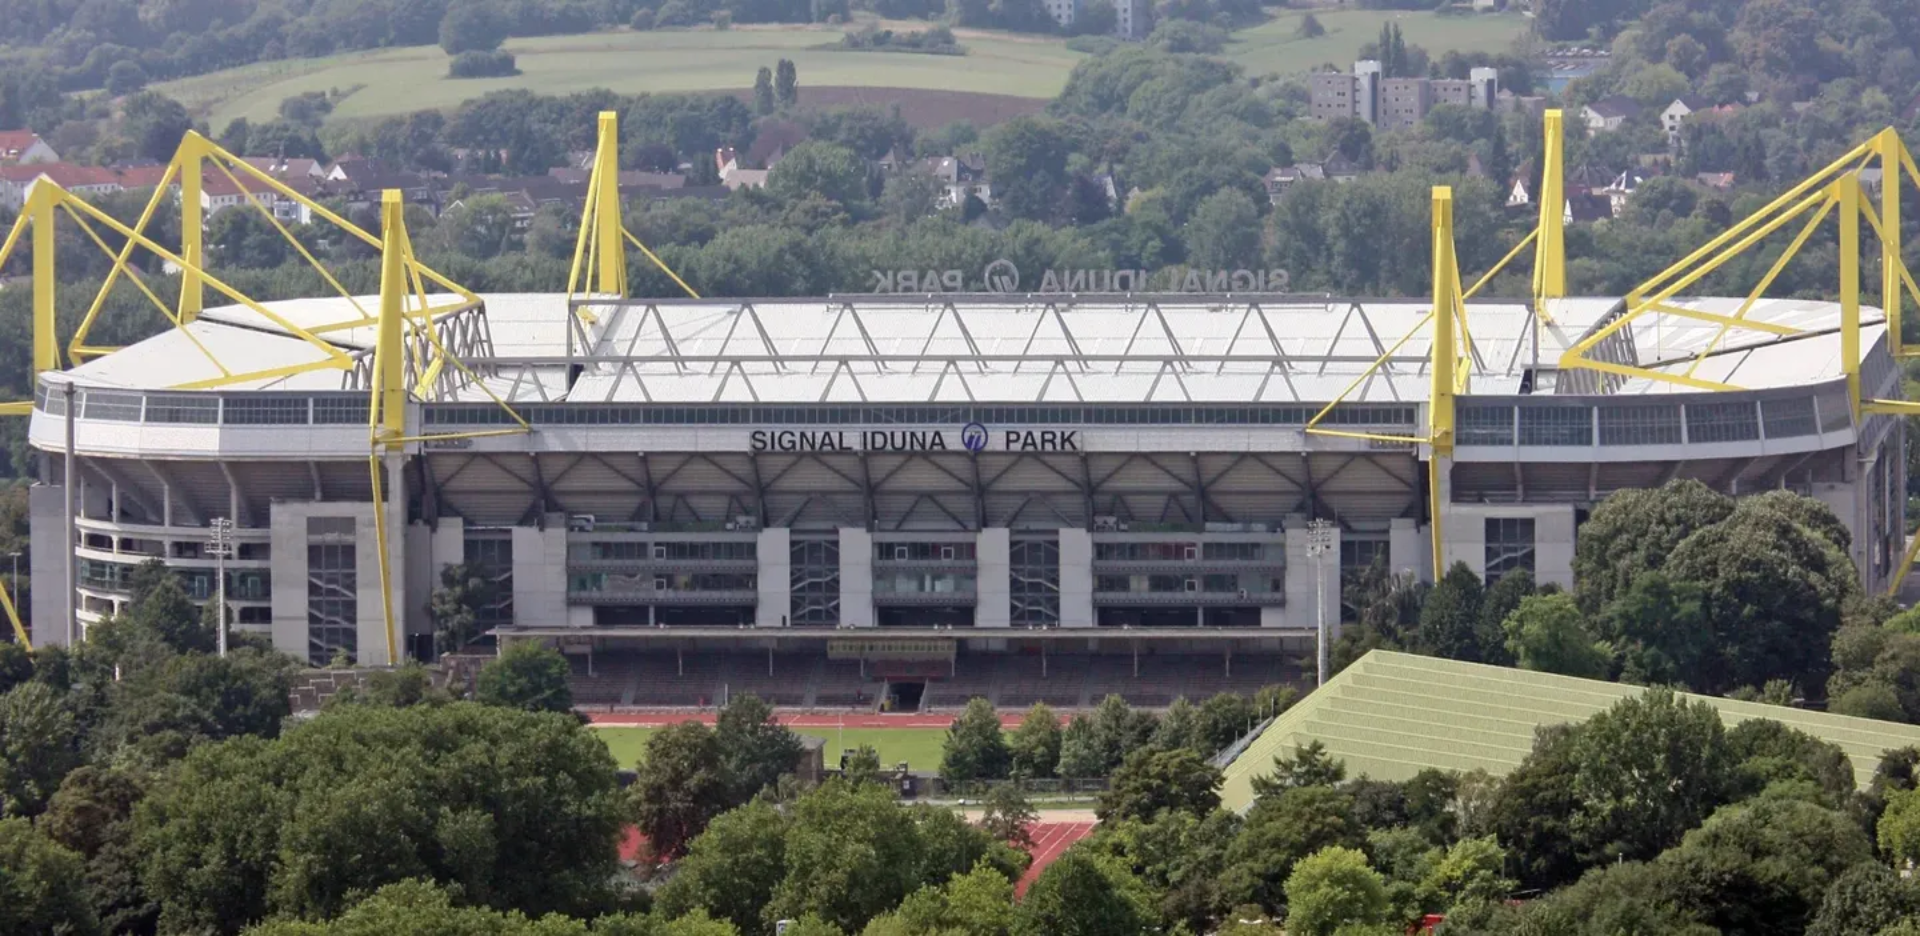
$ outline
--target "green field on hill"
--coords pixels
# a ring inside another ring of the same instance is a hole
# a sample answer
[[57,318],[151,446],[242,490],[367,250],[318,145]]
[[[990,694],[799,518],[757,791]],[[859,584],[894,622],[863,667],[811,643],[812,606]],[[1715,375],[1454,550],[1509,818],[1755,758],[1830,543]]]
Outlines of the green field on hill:
[[[273,61],[157,84],[155,89],[182,102],[217,132],[236,116],[259,122],[275,118],[280,101],[305,92],[356,89],[339,103],[329,119],[348,120],[451,107],[492,91],[516,87],[556,95],[603,87],[622,93],[737,90],[750,87],[757,69],[787,57],[797,63],[804,104],[806,88],[880,88],[1048,99],[1058,94],[1081,54],[1067,49],[1060,38],[967,30],[957,31],[967,56],[841,51],[821,47],[836,42],[846,26],[783,26],[709,30],[636,32],[621,30],[575,35],[515,39],[506,43],[523,74],[507,78],[454,80],[446,77],[447,56],[436,46],[381,49],[322,58]],[[1304,72],[1327,62],[1343,64],[1389,20],[1399,23],[1408,43],[1419,44],[1436,56],[1447,50],[1503,52],[1526,28],[1527,20],[1514,14],[1442,17],[1429,12],[1337,10],[1315,13],[1328,32],[1314,39],[1294,38],[1302,12],[1282,11],[1270,22],[1235,33],[1224,56],[1256,74]]]
[[[1509,51],[1514,41],[1528,31],[1530,21],[1517,14],[1488,14],[1468,16],[1445,16],[1423,11],[1343,10],[1281,11],[1269,22],[1235,33],[1224,56],[1244,67],[1250,75],[1301,73],[1329,63],[1345,70],[1361,46],[1375,40],[1383,23],[1398,23],[1406,43],[1423,47],[1436,59],[1446,51],[1499,53]],[[1300,21],[1311,11],[1326,31],[1322,36],[1306,39],[1296,37]]]
[[[939,768],[946,728],[849,728],[843,729],[810,727],[795,729],[797,734],[825,738],[825,761],[830,768],[837,768],[842,743],[851,748],[865,744],[876,748],[883,766],[890,767],[904,760],[915,770],[933,771]],[[598,736],[603,739],[622,768],[638,764],[647,741],[657,729],[642,727],[619,726],[595,728]]]
[[359,88],[339,103],[330,119],[346,120],[449,107],[498,89],[521,88],[554,95],[604,87],[622,93],[711,91],[751,88],[757,70],[787,57],[797,65],[804,104],[806,88],[842,86],[919,89],[1042,98],[1055,97],[1081,55],[1048,38],[966,33],[967,56],[841,51],[816,48],[838,40],[845,27],[786,28],[636,32],[624,31],[517,39],[505,44],[523,74],[503,79],[446,79],[447,56],[436,46],[384,49],[323,58],[266,62],[155,85],[155,89],[180,101],[217,131],[236,116],[258,121],[273,119],[282,100],[308,91]]

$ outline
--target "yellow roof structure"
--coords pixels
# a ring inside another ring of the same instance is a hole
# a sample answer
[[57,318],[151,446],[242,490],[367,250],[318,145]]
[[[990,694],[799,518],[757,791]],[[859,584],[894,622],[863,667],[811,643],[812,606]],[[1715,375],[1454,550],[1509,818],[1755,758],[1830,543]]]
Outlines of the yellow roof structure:
[[[1642,687],[1377,650],[1358,660],[1281,716],[1226,768],[1222,800],[1228,808],[1243,810],[1253,802],[1252,777],[1271,773],[1273,758],[1315,740],[1347,765],[1348,775],[1402,782],[1426,767],[1465,772],[1479,767],[1500,776],[1516,768],[1529,753],[1538,727],[1581,721],[1622,699],[1646,690]],[[1753,718],[1772,719],[1838,745],[1849,756],[1858,784],[1867,784],[1885,750],[1920,745],[1920,727],[1771,705],[1683,694],[1716,707],[1728,727]]]

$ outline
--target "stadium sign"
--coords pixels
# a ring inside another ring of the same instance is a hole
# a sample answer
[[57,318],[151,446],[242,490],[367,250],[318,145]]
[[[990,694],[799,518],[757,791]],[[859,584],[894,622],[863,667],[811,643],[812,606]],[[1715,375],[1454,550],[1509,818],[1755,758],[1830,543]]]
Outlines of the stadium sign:
[[[1291,277],[1285,269],[1258,270],[1242,269],[1220,270],[1172,267],[1161,271],[1138,269],[1045,269],[1034,279],[1029,277],[1027,293],[1044,294],[1159,292],[1174,293],[1270,293],[1287,291]],[[871,270],[874,294],[908,294],[980,292],[1011,294],[1022,292],[1022,274],[1012,262],[1002,257],[988,264],[977,278],[970,278],[960,269]]]
[[755,452],[802,453],[833,452],[894,452],[985,451],[990,449],[1015,452],[1082,452],[1080,430],[1008,430],[991,434],[979,423],[969,423],[958,431],[886,429],[851,430],[753,429],[748,435],[749,449]]

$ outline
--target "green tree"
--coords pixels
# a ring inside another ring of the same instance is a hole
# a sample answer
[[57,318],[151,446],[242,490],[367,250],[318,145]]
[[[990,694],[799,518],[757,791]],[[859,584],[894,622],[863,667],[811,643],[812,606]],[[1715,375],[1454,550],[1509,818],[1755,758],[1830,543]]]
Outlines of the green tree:
[[1070,849],[1041,873],[1015,911],[1011,936],[1137,936],[1154,931],[1155,917],[1150,890],[1114,860],[1100,858],[1082,846]]
[[772,69],[762,66],[757,72],[753,88],[755,108],[755,113],[762,116],[771,115],[776,108]]
[[804,748],[799,736],[776,720],[772,707],[752,693],[730,698],[718,715],[715,734],[733,789],[733,801],[745,802],[764,789],[773,785],[782,775],[794,772]]
[[125,99],[121,107],[122,132],[134,153],[146,158],[164,162],[171,158],[188,130],[192,129],[191,118],[183,105],[154,91],[142,91]]
[[1029,829],[1039,818],[1016,781],[1000,784],[991,789],[984,801],[985,810],[980,822],[981,826],[1000,840],[1023,850],[1031,850],[1034,844]]
[[1334,845],[1360,849],[1365,843],[1364,829],[1354,820],[1352,797],[1327,786],[1292,788],[1258,799],[1248,812],[1242,831],[1229,845],[1219,893],[1223,905],[1257,904],[1272,911],[1284,906],[1283,886],[1298,861],[1319,850]]
[[1904,920],[1920,918],[1920,887],[1879,862],[1865,862],[1854,866],[1841,873],[1824,895],[1820,908],[1806,931],[1806,936],[1874,936]]
[[1072,148],[1063,126],[1053,118],[1042,116],[1020,116],[1004,122],[988,131],[982,141],[988,176],[994,180],[996,202],[1012,217],[1043,221],[1054,219],[1061,207],[1068,185],[1067,161]]
[[89,901],[106,932],[152,932],[159,907],[148,898],[139,881],[139,856],[134,846],[134,809],[145,794],[145,782],[132,771],[86,765],[69,772],[52,798],[41,822],[41,831],[58,844],[75,852],[84,860]]
[[1537,593],[1536,582],[1531,572],[1525,569],[1517,569],[1503,575],[1485,590],[1479,623],[1480,645],[1488,655],[1484,662],[1500,665],[1513,665],[1515,661],[1506,645],[1505,621],[1520,605],[1523,600]]
[[1326,29],[1313,13],[1306,13],[1296,27],[1294,32],[1295,38],[1306,39],[1317,38],[1326,34]]
[[1568,594],[1556,594],[1526,597],[1505,622],[1507,650],[1523,669],[1595,679],[1606,679],[1611,665],[1610,648],[1603,642],[1596,641],[1588,631],[1574,598]]
[[1090,778],[1104,776],[1110,771],[1099,742],[1092,720],[1084,714],[1074,714],[1061,733],[1060,753],[1057,768],[1058,775],[1068,778]]
[[1887,797],[1887,805],[1876,825],[1877,840],[1881,851],[1897,862],[1920,862],[1920,791],[1912,790],[1892,791]]
[[898,923],[909,933],[949,936],[1005,936],[1012,924],[1014,914],[1013,883],[990,865],[983,864],[964,874],[956,875],[944,884],[925,886],[909,895],[895,912]]
[[1322,741],[1315,739],[1304,745],[1296,745],[1292,753],[1276,755],[1274,759],[1274,771],[1271,775],[1256,776],[1253,781],[1253,788],[1257,796],[1273,795],[1288,789],[1317,786],[1335,786],[1346,778],[1345,763],[1329,755]]
[[66,774],[79,764],[78,727],[73,714],[52,688],[40,682],[26,682],[0,696],[0,815],[29,818],[40,814]]
[[1464,903],[1504,901],[1518,886],[1503,874],[1507,856],[1505,851],[1492,836],[1463,839],[1449,846],[1417,887],[1425,904],[1441,908],[1443,912]]
[[477,905],[518,908],[528,913],[587,912],[605,905],[616,864],[619,832],[626,823],[612,759],[601,740],[570,716],[459,703],[395,709],[352,705],[330,710],[272,740],[248,736],[197,747],[160,779],[137,810],[135,841],[144,857],[140,882],[161,906],[161,932],[230,932],[268,915],[331,916],[347,908],[353,896],[416,877],[460,886],[464,900]]
[[512,211],[503,196],[489,194],[469,197],[450,207],[442,214],[434,230],[437,237],[446,248],[455,252],[480,259],[491,258],[511,250],[514,230]]
[[1575,544],[1574,567],[1575,593],[1584,611],[1595,614],[1622,592],[1644,571],[1662,568],[1675,548],[1695,532],[1725,520],[1734,510],[1733,500],[1694,480],[1685,478],[1654,489],[1626,489],[1610,495],[1592,511]]
[[48,839],[22,818],[0,819],[0,932],[24,934],[68,934],[82,936],[100,931],[88,900],[82,858]]
[[866,201],[866,168],[851,150],[835,144],[809,140],[797,145],[777,163],[767,177],[767,192],[787,201],[796,201],[815,195],[842,205],[857,205]]
[[912,813],[901,808],[888,790],[872,785],[857,786],[831,782],[803,797],[791,807],[791,823],[786,840],[787,874],[775,888],[763,922],[800,917],[810,912],[846,931],[856,931],[873,917],[892,908],[923,883],[923,843]]
[[538,641],[519,641],[504,646],[496,658],[483,665],[477,677],[475,698],[482,703],[534,712],[569,712],[573,708],[569,680],[570,667],[564,656]]
[[1204,757],[1211,756],[1215,750],[1209,746],[1202,732],[1198,708],[1182,696],[1176,698],[1162,715],[1151,736],[1150,745],[1160,749],[1187,748]]
[[1261,223],[1258,209],[1248,196],[1237,189],[1225,189],[1208,196],[1200,201],[1187,223],[1186,238],[1189,262],[1202,269],[1221,270],[1250,269],[1257,265],[1261,244]]
[[447,5],[447,11],[440,22],[438,36],[440,46],[450,57],[466,52],[488,52],[497,49],[508,36],[508,22],[502,10],[488,0],[468,0]]
[[[1576,734],[1572,791],[1577,804],[1571,823],[1575,850],[1589,865],[1619,859],[1635,860],[1651,858],[1676,841],[1680,832],[1697,826],[1732,793],[1733,765],[1718,712],[1706,702],[1689,702],[1665,690],[1653,690],[1621,701],[1591,718]],[[1646,777],[1664,777],[1661,784],[1649,786]]]
[[1246,697],[1237,693],[1223,692],[1210,697],[1201,704],[1199,714],[1200,732],[1209,750],[1215,752],[1223,751],[1237,741],[1253,727],[1256,721],[1252,706]]
[[1385,922],[1388,914],[1388,903],[1384,880],[1369,865],[1365,855],[1358,850],[1336,846],[1320,850],[1298,862],[1285,882],[1288,933],[1300,936],[1330,936],[1341,927],[1352,924],[1370,925]]
[[465,564],[455,564],[441,568],[440,585],[430,596],[430,613],[433,621],[436,653],[441,654],[460,652],[481,634],[478,621],[481,612],[497,603],[501,596],[501,581],[482,567]]
[[797,68],[791,60],[783,58],[777,62],[774,86],[776,101],[780,109],[789,110],[798,106]]
[[1149,820],[1166,810],[1184,811],[1201,817],[1219,806],[1220,773],[1190,748],[1146,749],[1135,751],[1112,776],[1108,789],[1101,794],[1095,814],[1103,821],[1130,818]]
[[969,701],[961,714],[951,724],[945,737],[940,773],[943,780],[950,784],[960,784],[978,780],[1004,779],[1013,759],[1003,733],[999,715],[991,703],[983,698],[974,698]]
[[1622,680],[1643,684],[1675,684],[1699,686],[1704,675],[1703,663],[1713,652],[1713,633],[1705,616],[1703,591],[1696,583],[1677,581],[1660,571],[1648,571],[1638,574],[1616,598],[1606,604],[1595,620],[1597,633],[1613,647],[1620,662]]
[[1484,660],[1487,655],[1481,643],[1480,622],[1484,593],[1480,577],[1462,562],[1456,562],[1428,594],[1421,611],[1415,637],[1418,646],[1424,652],[1451,659],[1475,662]]
[[1051,708],[1043,703],[1034,703],[1008,741],[1011,760],[1011,770],[1015,775],[1032,778],[1046,778],[1054,775],[1061,756],[1062,734],[1058,716]]
[[1850,801],[1856,787],[1853,769],[1843,750],[1836,745],[1770,719],[1749,719],[1726,731],[1728,753],[1736,765],[1738,783],[1743,795],[1756,795],[1774,782],[1803,781],[1824,792],[1829,805],[1840,806]]
[[1675,547],[1667,565],[1674,578],[1701,585],[1704,609],[1715,640],[1696,689],[1711,692],[1783,678],[1803,687],[1824,684],[1830,667],[1825,649],[1840,625],[1844,607],[1859,594],[1858,576],[1844,550],[1825,535],[1774,504],[1742,502],[1725,521],[1697,532]]
[[656,909],[665,916],[678,917],[702,908],[716,917],[732,921],[743,933],[760,931],[764,912],[778,884],[786,875],[786,837],[790,822],[786,815],[769,802],[756,801],[718,815],[689,845],[684,856],[675,865],[675,873],[657,894]]
[[1757,936],[1796,936],[1805,932],[1829,887],[1845,869],[1872,859],[1872,846],[1858,824],[1845,814],[1794,796],[1769,794],[1722,808],[1654,864],[1668,876],[1671,892],[1703,922],[1727,932],[1751,933]]
[[733,789],[724,756],[713,731],[699,722],[685,722],[662,729],[650,737],[632,789],[638,825],[657,857],[677,858],[693,838],[730,805]]
[[122,60],[115,63],[109,68],[105,88],[109,95],[119,96],[141,91],[147,84],[148,76],[139,63],[131,60]]

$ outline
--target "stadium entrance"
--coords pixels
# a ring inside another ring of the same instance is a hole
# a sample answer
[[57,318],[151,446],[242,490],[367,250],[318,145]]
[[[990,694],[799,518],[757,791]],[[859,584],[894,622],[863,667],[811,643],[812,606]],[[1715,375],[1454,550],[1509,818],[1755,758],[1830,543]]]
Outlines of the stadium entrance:
[[887,683],[885,697],[882,704],[882,711],[893,713],[911,713],[919,711],[928,685],[925,681],[891,682]]

